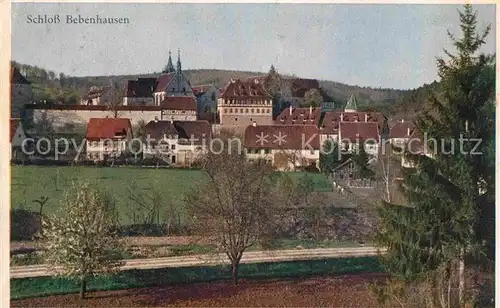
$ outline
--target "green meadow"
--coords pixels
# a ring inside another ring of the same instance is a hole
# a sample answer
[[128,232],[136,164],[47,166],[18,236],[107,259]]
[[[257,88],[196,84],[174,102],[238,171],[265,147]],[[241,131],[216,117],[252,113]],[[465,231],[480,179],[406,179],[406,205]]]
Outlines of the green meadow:
[[[134,223],[131,213],[133,208],[138,212],[142,209],[134,199],[149,203],[155,193],[161,200],[161,204],[165,204],[165,209],[160,211],[161,218],[169,214],[167,208],[174,208],[182,213],[183,207],[183,196],[192,189],[200,185],[206,180],[206,176],[202,171],[183,169],[164,169],[129,167],[102,167],[80,166],[55,167],[51,166],[11,166],[11,208],[38,212],[40,206],[34,201],[43,197],[49,197],[43,209],[44,214],[56,213],[64,197],[65,192],[75,183],[85,180],[113,198],[120,223],[125,225]],[[331,187],[327,179],[321,174],[315,173],[293,172],[288,173],[293,179],[297,180],[306,175],[312,178],[316,191],[330,191]]]

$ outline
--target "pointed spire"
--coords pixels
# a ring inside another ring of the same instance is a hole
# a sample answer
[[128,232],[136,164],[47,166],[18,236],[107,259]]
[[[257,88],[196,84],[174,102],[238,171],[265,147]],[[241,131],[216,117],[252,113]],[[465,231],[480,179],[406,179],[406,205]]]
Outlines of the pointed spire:
[[169,56],[167,66],[164,68],[163,73],[168,73],[166,74],[170,73],[175,72],[175,71],[172,60],[171,56],[171,52],[169,49]]
[[347,112],[356,112],[357,110],[357,102],[356,97],[352,94],[349,99],[345,107],[344,111]]
[[177,71],[180,72],[181,72],[181,67],[180,52],[180,47],[178,50],[177,68]]

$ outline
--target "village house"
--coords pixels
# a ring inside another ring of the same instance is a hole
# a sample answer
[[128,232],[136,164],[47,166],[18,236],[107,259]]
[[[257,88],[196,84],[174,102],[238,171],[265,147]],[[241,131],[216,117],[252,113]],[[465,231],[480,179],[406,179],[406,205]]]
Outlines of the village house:
[[30,83],[21,73],[17,67],[11,65],[10,76],[10,80],[11,84],[10,91],[12,103],[11,104],[12,107],[11,112],[11,117],[19,117],[22,109],[25,104],[32,102],[34,97],[32,88]]
[[378,125],[376,122],[339,122],[338,137],[339,143],[344,152],[351,153],[356,151],[359,145],[364,144],[364,151],[375,159],[378,157],[380,144],[381,140]]
[[239,130],[243,131],[248,125],[255,123],[258,125],[269,125],[273,123],[272,116],[273,101],[271,96],[264,88],[258,79],[243,81],[236,79],[231,79],[222,92],[218,100],[217,107],[219,115],[221,127],[226,129]]
[[10,144],[11,148],[10,155],[10,160],[14,160],[25,159],[29,156],[26,152],[30,152],[29,146],[32,146],[29,144],[24,145],[26,151],[23,151],[23,142],[27,137],[26,133],[19,118],[11,118],[10,121]]
[[212,136],[210,124],[206,121],[150,121],[145,127],[146,143],[143,150],[144,158],[156,158],[161,159],[174,166],[186,167],[192,165],[201,154],[205,153],[208,148]]
[[129,143],[133,139],[131,124],[129,119],[121,118],[91,118],[88,123],[86,134],[86,155],[88,160],[95,161],[103,161],[120,157],[128,151]]
[[413,122],[402,119],[396,123],[390,128],[389,135],[389,141],[393,146],[398,147],[402,149],[404,146],[410,139],[415,130],[415,126]]
[[387,131],[387,119],[383,114],[376,112],[361,112],[357,111],[357,103],[355,97],[352,94],[345,107],[342,111],[332,111],[322,112],[321,108],[294,108],[291,106],[282,111],[281,113],[274,122],[275,124],[290,125],[317,125],[320,129],[320,142],[322,146],[327,139],[337,143],[339,142],[339,123],[344,122],[351,122],[355,123],[359,122],[376,123],[378,127],[379,134],[383,134],[381,132]]
[[317,126],[311,125],[254,125],[246,127],[245,133],[244,146],[246,150],[247,159],[251,162],[262,160],[273,165],[277,169],[282,171],[289,170],[311,166],[318,166],[319,162],[320,147],[319,138],[319,130]]
[[294,108],[290,106],[282,111],[280,115],[276,119],[273,123],[280,125],[314,125],[319,126],[320,121],[321,117],[321,112],[320,108],[315,108],[311,107],[305,108]]

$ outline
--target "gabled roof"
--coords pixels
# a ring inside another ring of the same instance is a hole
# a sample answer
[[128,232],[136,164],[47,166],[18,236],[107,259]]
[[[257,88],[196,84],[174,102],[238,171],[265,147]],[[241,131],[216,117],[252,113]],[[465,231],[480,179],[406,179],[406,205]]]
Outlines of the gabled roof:
[[318,125],[320,120],[321,114],[321,108],[292,108],[292,112],[290,115],[290,108],[287,108],[282,111],[280,115],[276,118],[275,123],[279,125],[290,125],[294,124],[309,125]]
[[379,129],[377,123],[373,122],[339,122],[339,134],[341,141],[348,141],[353,142],[360,141],[364,141],[368,139],[372,139],[379,140]]
[[193,144],[201,144],[203,139],[207,139],[211,138],[212,133],[211,126],[208,121],[174,121],[174,125],[179,133],[179,138],[184,139],[188,139],[193,140]]
[[175,127],[171,121],[150,121],[150,122],[146,124],[144,128],[145,134],[147,136],[152,139],[157,140],[161,140],[165,135],[170,136],[178,135],[177,129]]
[[125,118],[90,118],[87,125],[86,140],[97,140],[111,138],[122,139],[127,137],[127,133],[130,129],[131,132],[131,124],[129,119]]
[[385,118],[383,114],[376,112],[325,112],[321,125],[323,135],[324,134],[336,134],[338,131],[340,122],[361,122],[376,123],[378,126],[378,130],[382,131],[385,120]]
[[11,66],[10,79],[11,77],[11,84],[27,84],[27,85],[31,84],[20,72],[18,68],[14,66]]
[[357,110],[357,100],[354,94],[352,94],[349,99],[344,109],[347,110]]
[[160,104],[161,108],[165,110],[186,110],[195,111],[197,110],[196,105],[196,101],[193,97],[189,96],[167,96]]
[[19,118],[11,118],[10,121],[10,141],[12,144],[12,140],[13,140],[18,127],[19,127],[20,123],[21,123]]
[[174,72],[166,74],[165,74],[158,77],[157,80],[156,87],[154,91],[155,92],[165,92],[169,85],[173,79],[176,73]]
[[403,122],[398,122],[391,127],[390,130],[389,134],[389,138],[410,138],[410,137],[413,133],[415,129],[415,126],[413,122],[409,121],[401,121]]
[[266,91],[261,82],[256,79],[244,81],[238,79],[234,80],[234,79],[227,84],[222,93],[220,97],[223,98],[236,98],[240,99],[251,98],[263,98],[268,99],[272,98],[270,94]]
[[306,150],[310,150],[308,145],[315,149],[320,149],[319,130],[315,125],[257,125],[255,126],[248,126],[245,131],[245,148],[279,149]]
[[207,140],[211,138],[211,125],[206,121],[150,121],[145,127],[146,136],[149,136],[151,139],[159,141],[166,135],[167,137],[177,135],[177,139],[185,139],[189,140],[187,144],[193,143],[194,144],[203,144],[203,139]]

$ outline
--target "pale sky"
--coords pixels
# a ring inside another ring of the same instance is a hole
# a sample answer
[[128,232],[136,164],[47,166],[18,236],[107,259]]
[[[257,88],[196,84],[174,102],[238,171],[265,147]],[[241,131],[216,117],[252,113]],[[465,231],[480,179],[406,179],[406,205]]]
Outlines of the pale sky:
[[[453,50],[447,35],[448,28],[456,37],[460,35],[457,5],[380,5],[314,4],[144,4],[64,3],[12,3],[12,58],[16,61],[75,76],[88,76],[150,73],[161,70],[167,62],[169,49],[172,50],[174,65],[180,47],[183,69],[228,69],[266,72],[273,63],[280,73],[340,82],[354,85],[403,89],[414,88],[437,79],[436,56],[443,56],[443,47]],[[483,52],[495,52],[495,5],[476,5],[480,29],[491,23],[492,29]],[[131,23],[118,25],[78,24],[66,24],[66,14],[93,17],[97,14],[101,17],[128,17]],[[27,24],[27,15],[61,15],[61,24]]]

